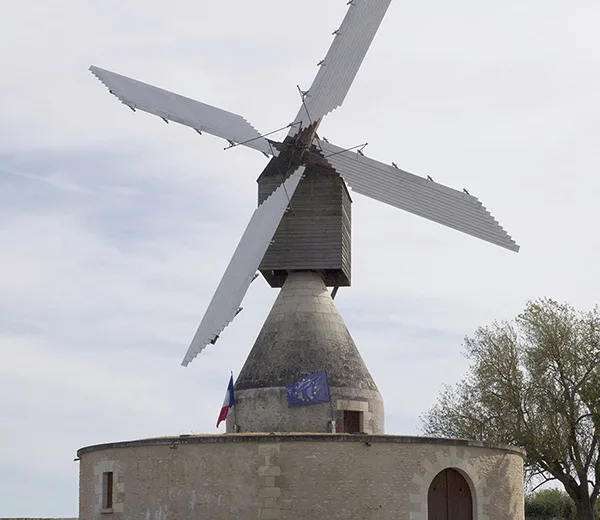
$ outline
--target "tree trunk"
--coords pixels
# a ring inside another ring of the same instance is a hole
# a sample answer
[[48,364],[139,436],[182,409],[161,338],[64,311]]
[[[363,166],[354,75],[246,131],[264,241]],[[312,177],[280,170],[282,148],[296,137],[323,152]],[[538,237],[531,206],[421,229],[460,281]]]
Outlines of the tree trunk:
[[590,502],[589,497],[583,497],[579,500],[575,501],[576,508],[577,512],[577,520],[595,520],[592,504]]

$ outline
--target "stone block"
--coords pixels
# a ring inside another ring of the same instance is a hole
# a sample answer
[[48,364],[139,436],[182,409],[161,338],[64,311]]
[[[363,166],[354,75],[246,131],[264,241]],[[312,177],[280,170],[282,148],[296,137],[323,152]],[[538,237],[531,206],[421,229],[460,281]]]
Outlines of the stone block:
[[281,495],[281,491],[279,487],[265,487],[259,490],[259,496],[262,498],[279,498]]
[[260,520],[277,520],[281,518],[281,509],[275,508],[264,508],[260,510],[260,514],[259,516]]
[[273,477],[280,476],[281,474],[281,470],[279,466],[269,466],[265,465],[263,466],[259,466],[258,471],[258,476]]

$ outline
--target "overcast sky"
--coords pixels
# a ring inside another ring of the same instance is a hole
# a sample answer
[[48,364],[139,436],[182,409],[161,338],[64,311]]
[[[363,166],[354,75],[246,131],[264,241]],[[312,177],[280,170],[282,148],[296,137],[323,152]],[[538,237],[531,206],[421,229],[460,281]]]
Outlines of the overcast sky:
[[[226,142],[124,107],[86,70],[91,63],[244,115],[259,131],[268,132],[291,122],[299,106],[296,84],[308,88],[347,8],[344,0],[202,2],[186,0],[132,2],[76,0],[0,2],[0,433],[0,516],[76,516],[78,493],[78,463],[73,461],[77,448],[96,443],[192,432],[212,433],[231,369],[238,373],[277,294],[263,279],[252,284],[241,313],[214,347],[207,348],[187,369],[179,364],[256,203],[256,178],[268,160],[251,149],[222,150]],[[319,133],[344,148],[369,141],[365,154],[476,195],[523,248],[516,254],[355,194],[353,209],[353,286],[339,291],[336,302],[385,400],[387,433],[419,434],[419,415],[432,405],[443,383],[454,383],[466,373],[461,340],[478,326],[515,316],[529,299],[547,296],[587,309],[596,304],[600,290],[599,181],[600,138],[600,3],[596,0],[456,0],[394,0],[344,105],[326,118]]]

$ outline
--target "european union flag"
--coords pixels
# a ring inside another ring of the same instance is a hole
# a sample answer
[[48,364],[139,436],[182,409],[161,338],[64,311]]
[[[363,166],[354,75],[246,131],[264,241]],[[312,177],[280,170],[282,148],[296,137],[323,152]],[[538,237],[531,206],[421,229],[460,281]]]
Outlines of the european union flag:
[[291,385],[286,385],[288,401],[288,407],[306,405],[324,402],[328,402],[331,400],[328,382],[327,371],[320,371],[302,377]]

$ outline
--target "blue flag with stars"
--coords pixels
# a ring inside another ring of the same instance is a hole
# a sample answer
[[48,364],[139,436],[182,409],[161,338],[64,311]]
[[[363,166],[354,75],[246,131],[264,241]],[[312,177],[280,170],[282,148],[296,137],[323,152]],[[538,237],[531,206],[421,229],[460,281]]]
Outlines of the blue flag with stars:
[[290,385],[286,385],[288,403],[288,407],[300,406],[324,402],[329,402],[331,398],[329,390],[327,371],[321,371],[312,373],[302,377]]

